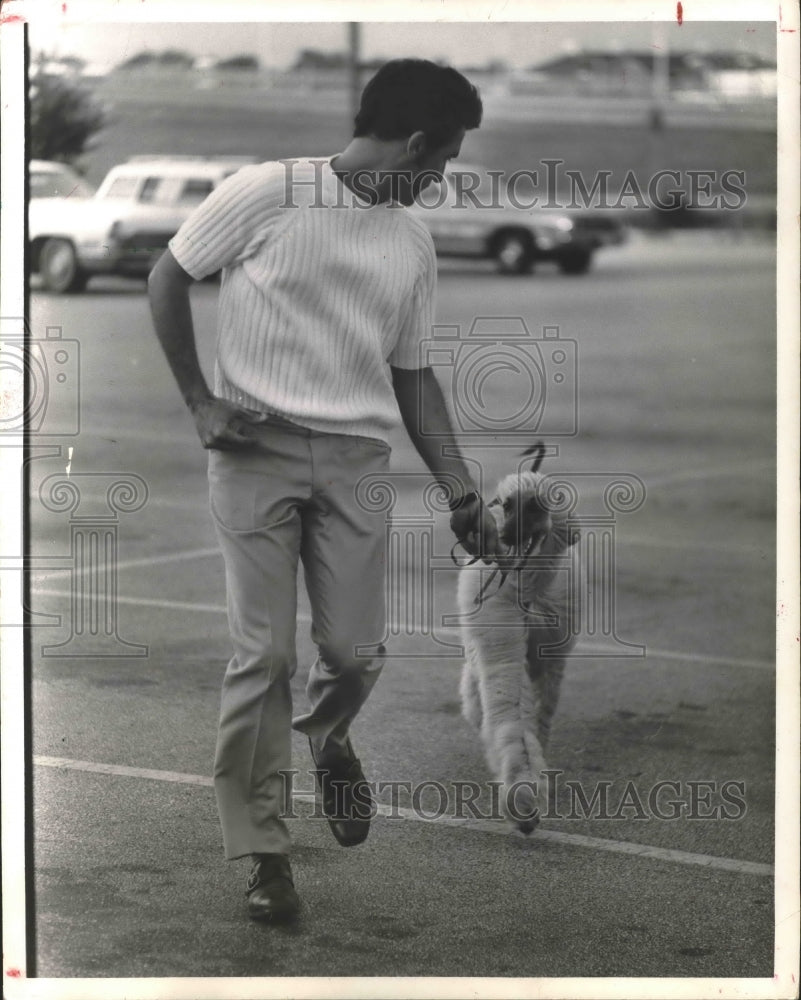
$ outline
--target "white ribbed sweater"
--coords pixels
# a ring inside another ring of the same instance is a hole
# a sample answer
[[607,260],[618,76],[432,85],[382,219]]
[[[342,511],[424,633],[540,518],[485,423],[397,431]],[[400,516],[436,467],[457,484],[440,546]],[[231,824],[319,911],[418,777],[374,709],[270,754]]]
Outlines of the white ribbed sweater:
[[179,264],[195,279],[223,270],[218,309],[215,392],[224,398],[259,411],[275,413],[310,429],[385,439],[399,418],[388,366],[414,369],[425,365],[420,343],[431,335],[436,268],[432,239],[422,222],[396,203],[369,207],[354,196],[335,175],[328,160],[299,159],[247,166],[222,183],[184,224],[168,245]]

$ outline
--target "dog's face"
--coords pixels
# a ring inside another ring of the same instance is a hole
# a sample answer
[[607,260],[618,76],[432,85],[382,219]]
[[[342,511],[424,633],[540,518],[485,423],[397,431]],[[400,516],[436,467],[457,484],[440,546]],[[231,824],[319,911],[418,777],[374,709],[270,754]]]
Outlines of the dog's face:
[[536,472],[527,471],[517,474],[511,474],[505,477],[498,486],[497,501],[492,506],[498,525],[500,539],[503,544],[516,551],[534,553],[551,530],[552,526],[551,514],[542,502],[540,486],[543,477]]
[[574,526],[568,528],[568,521],[558,516],[555,524],[546,502],[545,477],[538,471],[546,451],[544,444],[539,442],[534,446],[526,450],[523,456],[534,456],[529,469],[508,475],[499,483],[495,499],[489,505],[497,523],[500,541],[508,548],[507,558],[539,554],[544,542],[549,539],[546,551],[557,552],[576,544],[579,537],[578,529]]

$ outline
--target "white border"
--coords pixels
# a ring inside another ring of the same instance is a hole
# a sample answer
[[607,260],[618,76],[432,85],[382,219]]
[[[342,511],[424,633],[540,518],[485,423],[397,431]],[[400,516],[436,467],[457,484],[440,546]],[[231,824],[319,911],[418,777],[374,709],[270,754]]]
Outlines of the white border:
[[[61,997],[90,998],[183,996],[197,998],[289,996],[408,997],[594,997],[789,997],[798,995],[798,939],[799,802],[798,785],[799,688],[797,666],[799,626],[798,545],[798,218],[798,98],[798,9],[792,4],[688,0],[683,11],[685,20],[704,21],[775,20],[780,29],[777,40],[781,86],[779,104],[779,243],[778,285],[779,514],[777,637],[782,679],[777,699],[776,904],[777,936],[774,979],[433,979],[176,979],[100,980],[4,979],[4,993],[8,998]],[[129,0],[72,0],[67,4],[50,0],[10,0],[1,7],[0,54],[2,61],[3,144],[2,153],[3,255],[0,289],[3,316],[21,315],[24,297],[21,255],[18,251],[22,226],[22,25],[15,18],[56,18],[103,23],[170,21],[487,21],[672,21],[677,6],[628,0],[592,3],[510,0],[505,3],[420,1],[408,4],[273,2],[259,0],[224,4]],[[0,629],[2,657],[3,789],[4,971],[14,966],[24,975],[25,936],[15,896],[23,886],[23,743],[18,711],[22,693],[22,629]],[[0,450],[4,514],[0,553],[20,553],[21,448],[5,447]],[[4,580],[0,615],[18,620],[22,593]],[[19,394],[20,384],[3,371],[3,391]]]
[[[0,727],[2,742],[0,779],[2,790],[3,932],[4,970],[11,966],[25,972],[26,936],[25,922],[20,917],[20,901],[25,899],[25,783],[24,732],[19,713],[24,701],[24,636],[22,628],[0,628]],[[8,112],[19,109],[25,74],[24,27],[21,23],[4,23],[0,29],[0,68],[2,72],[2,150],[0,154],[0,200],[2,215],[0,286],[0,316],[21,318],[11,328],[4,322],[0,336],[22,336],[24,308],[24,263],[21,251],[25,209],[24,188],[25,123],[22,114]],[[0,555],[22,557],[22,486],[23,434],[12,437],[5,434],[0,453],[0,481],[2,492],[2,516],[0,520]],[[0,591],[0,621],[22,621],[23,581],[22,573],[4,573]],[[23,373],[0,369],[0,399],[11,415],[23,412]]]
[[781,85],[778,97],[778,116],[777,311],[777,659],[776,737],[777,743],[775,819],[775,914],[776,934],[774,968],[783,977],[794,964],[792,994],[799,996],[798,943],[801,938],[799,915],[799,843],[801,838],[799,796],[799,733],[801,729],[801,701],[798,665],[801,632],[798,558],[799,546],[799,340],[800,322],[798,280],[800,260],[799,237],[799,212],[801,205],[799,186],[799,149],[801,145],[799,122],[799,9],[781,7],[777,50]]
[[[230,0],[225,4],[188,0],[113,0],[73,0],[66,5],[60,0],[8,0],[3,6],[4,16],[19,14],[28,20],[61,18],[66,22],[128,23],[169,22],[249,22],[253,21],[298,22],[455,22],[464,21],[487,22],[626,22],[675,21],[676,2],[657,3],[646,0],[545,0],[535,4],[530,0],[508,0],[500,6],[490,0],[415,0],[411,3],[365,0],[294,0]],[[682,5],[684,21],[779,21],[780,5],[769,0],[742,0],[734,3],[723,0],[690,0]],[[784,26],[789,32],[797,23],[797,14],[788,3],[782,13]]]

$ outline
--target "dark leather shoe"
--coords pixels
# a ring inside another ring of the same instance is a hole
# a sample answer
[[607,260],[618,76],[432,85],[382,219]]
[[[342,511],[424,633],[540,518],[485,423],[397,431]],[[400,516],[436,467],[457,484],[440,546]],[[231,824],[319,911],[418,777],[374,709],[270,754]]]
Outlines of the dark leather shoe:
[[356,846],[367,838],[374,807],[372,795],[358,759],[355,755],[351,742],[348,738],[343,751],[316,756],[310,740],[310,746],[316,770],[315,778],[321,793],[323,810],[335,839],[344,847]]
[[289,860],[284,854],[264,854],[258,856],[248,879],[246,895],[249,915],[252,919],[281,922],[292,921],[300,912],[300,901],[295,890]]

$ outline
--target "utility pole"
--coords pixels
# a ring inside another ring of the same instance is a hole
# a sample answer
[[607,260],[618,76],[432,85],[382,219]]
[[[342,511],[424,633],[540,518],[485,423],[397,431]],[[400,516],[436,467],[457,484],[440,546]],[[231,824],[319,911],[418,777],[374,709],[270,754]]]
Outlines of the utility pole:
[[[654,22],[652,29],[652,43],[653,55],[651,88],[649,109],[647,115],[648,136],[647,141],[649,178],[654,176],[665,167],[665,158],[669,137],[665,134],[667,105],[670,99],[670,59],[668,33],[663,22]],[[653,208],[649,214],[657,227],[672,223],[667,221],[675,219],[675,214]],[[649,179],[642,179],[647,184]]]
[[661,131],[664,127],[664,122],[667,104],[670,98],[670,59],[668,35],[664,23],[654,21],[652,33],[653,58],[650,127],[654,131]]
[[354,118],[358,110],[361,90],[361,82],[360,65],[361,57],[360,53],[361,31],[361,25],[357,22],[349,22],[348,27],[348,37],[349,41],[348,52],[349,78],[350,106],[351,118]]

